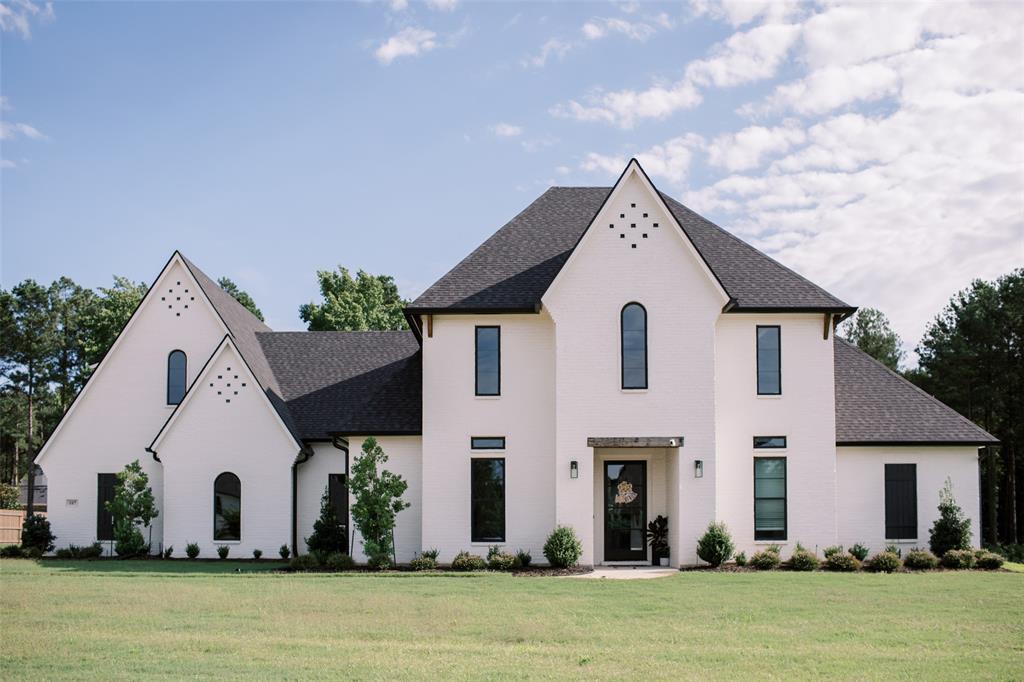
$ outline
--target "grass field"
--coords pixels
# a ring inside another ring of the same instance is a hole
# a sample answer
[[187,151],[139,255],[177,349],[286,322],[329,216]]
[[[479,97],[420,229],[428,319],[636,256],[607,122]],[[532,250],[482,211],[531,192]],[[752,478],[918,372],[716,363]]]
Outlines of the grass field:
[[253,564],[164,562],[78,562],[7,560],[0,562],[0,675],[1,679],[272,678],[422,679],[427,678],[581,678],[714,679],[785,678],[1022,679],[1024,669],[1024,573],[940,572],[926,574],[730,573],[688,572],[657,580],[609,581],[556,578],[518,578],[501,574],[451,575],[279,574]]

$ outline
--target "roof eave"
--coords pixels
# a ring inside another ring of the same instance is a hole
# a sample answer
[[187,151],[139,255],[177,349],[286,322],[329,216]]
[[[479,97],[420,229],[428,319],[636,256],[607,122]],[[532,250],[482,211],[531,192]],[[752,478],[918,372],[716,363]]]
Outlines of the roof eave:
[[936,446],[975,446],[979,447],[984,446],[997,445],[1001,442],[996,439],[987,440],[981,439],[974,440],[856,440],[836,441],[836,446],[849,447],[859,447],[882,446],[888,447],[899,446],[915,446],[919,447]]
[[406,315],[449,314],[457,315],[462,314],[466,315],[509,314],[539,314],[541,309],[541,303],[528,306],[502,307],[406,307],[404,311]]

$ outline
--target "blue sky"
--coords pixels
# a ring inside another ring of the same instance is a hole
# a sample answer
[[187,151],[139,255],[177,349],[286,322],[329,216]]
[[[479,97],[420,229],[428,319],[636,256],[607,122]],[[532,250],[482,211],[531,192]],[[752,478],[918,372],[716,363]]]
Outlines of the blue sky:
[[212,276],[228,275],[253,295],[275,329],[301,329],[297,306],[317,296],[314,271],[339,265],[394,275],[406,297],[417,294],[550,185],[605,185],[613,181],[629,156],[637,155],[659,187],[853,304],[882,307],[911,348],[941,304],[975,277],[993,278],[1024,261],[1024,111],[1021,10],[1013,5],[824,5],[789,3],[414,3],[44,3],[4,0],[0,11],[2,285],[67,275],[86,286],[106,286],[114,273],[149,282],[176,247]]

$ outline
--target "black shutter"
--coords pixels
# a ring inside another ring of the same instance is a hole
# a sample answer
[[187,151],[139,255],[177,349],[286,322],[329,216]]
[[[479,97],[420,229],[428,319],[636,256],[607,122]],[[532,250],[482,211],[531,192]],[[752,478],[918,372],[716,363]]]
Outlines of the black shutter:
[[348,517],[349,513],[348,504],[348,494],[346,476],[345,474],[328,474],[328,500],[336,515],[342,525],[345,529],[345,546],[348,547]]
[[96,536],[98,541],[106,541],[113,540],[113,521],[111,513],[106,509],[106,503],[114,499],[117,481],[116,474],[108,473],[99,473],[98,477],[97,500],[97,529]]
[[885,539],[917,539],[916,464],[885,464]]

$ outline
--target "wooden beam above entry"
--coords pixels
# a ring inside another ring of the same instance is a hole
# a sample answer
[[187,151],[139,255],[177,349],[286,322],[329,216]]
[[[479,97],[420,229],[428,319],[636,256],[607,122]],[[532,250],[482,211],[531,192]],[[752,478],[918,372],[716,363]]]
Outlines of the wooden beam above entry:
[[682,447],[685,439],[681,436],[674,437],[588,437],[586,446],[596,448],[653,448]]

